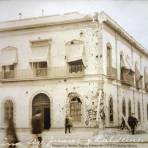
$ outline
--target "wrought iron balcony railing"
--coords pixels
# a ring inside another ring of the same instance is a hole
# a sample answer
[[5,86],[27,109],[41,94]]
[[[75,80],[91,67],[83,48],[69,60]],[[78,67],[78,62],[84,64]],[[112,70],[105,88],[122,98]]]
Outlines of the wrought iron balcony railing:
[[49,78],[50,79],[57,78],[61,78],[76,77],[80,77],[84,76],[84,71],[74,72],[70,73],[68,68],[64,67],[52,67],[50,68],[45,68],[29,69],[15,70],[11,70],[9,73],[9,74],[2,71],[0,73],[0,79],[5,81],[14,80],[20,80],[37,79],[45,79]]

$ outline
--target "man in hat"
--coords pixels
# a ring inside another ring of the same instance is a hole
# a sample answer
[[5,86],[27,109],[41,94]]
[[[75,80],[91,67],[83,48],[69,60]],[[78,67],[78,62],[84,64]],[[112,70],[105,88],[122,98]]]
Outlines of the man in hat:
[[132,115],[128,117],[128,123],[131,129],[132,134],[136,133],[135,132],[135,129],[138,123],[138,121],[136,117],[134,117],[134,113],[132,113]]

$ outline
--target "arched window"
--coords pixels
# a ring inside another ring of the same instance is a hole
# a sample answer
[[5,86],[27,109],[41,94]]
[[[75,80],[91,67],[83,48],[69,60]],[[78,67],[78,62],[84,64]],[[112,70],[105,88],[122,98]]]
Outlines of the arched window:
[[112,48],[110,43],[107,43],[106,47],[107,45],[107,73],[108,75],[112,74]]
[[128,111],[130,117],[131,115],[131,100],[129,100],[128,105]]
[[13,102],[11,100],[7,100],[4,105],[4,119],[6,123],[10,118],[13,119]]
[[76,122],[81,122],[81,103],[82,105],[81,99],[77,96],[73,96],[71,97],[70,98],[70,116],[71,116],[73,121]]
[[125,117],[126,115],[126,108],[125,99],[123,99],[122,106],[122,112]]
[[138,102],[138,118],[140,122],[141,120],[141,113],[140,102]]
[[113,122],[113,117],[114,119],[113,112],[113,101],[112,97],[110,97],[109,104],[109,121],[112,122]]
[[147,105],[147,121],[148,119],[148,103]]

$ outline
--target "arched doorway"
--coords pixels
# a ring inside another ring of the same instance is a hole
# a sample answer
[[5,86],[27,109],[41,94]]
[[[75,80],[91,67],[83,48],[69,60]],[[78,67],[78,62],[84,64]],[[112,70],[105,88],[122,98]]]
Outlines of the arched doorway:
[[42,128],[45,129],[49,129],[51,125],[50,109],[50,102],[49,98],[46,94],[42,93],[39,93],[41,94],[37,94],[33,99],[32,104],[32,116],[34,116],[38,110],[39,111],[42,113]]
[[67,96],[70,98],[69,103],[69,113],[72,118],[73,122],[77,123],[81,123],[82,119],[81,120],[82,116],[82,111],[81,106],[82,108],[82,102],[79,96],[75,93],[71,93]]

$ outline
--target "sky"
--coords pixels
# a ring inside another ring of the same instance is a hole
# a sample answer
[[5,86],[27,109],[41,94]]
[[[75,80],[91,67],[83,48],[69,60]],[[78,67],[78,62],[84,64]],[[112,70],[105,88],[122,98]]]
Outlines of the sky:
[[0,0],[0,21],[12,20],[20,18],[19,17],[18,13],[22,14],[21,18],[35,17],[44,15],[63,14],[69,12],[74,12],[76,11],[82,13],[88,14],[90,13],[104,11],[110,16],[131,35],[141,44],[147,49],[148,49],[148,0]]

